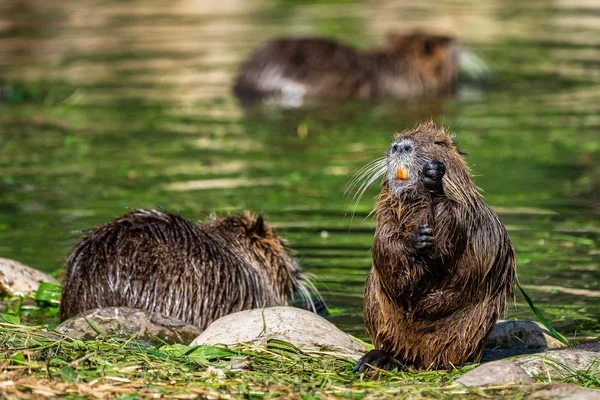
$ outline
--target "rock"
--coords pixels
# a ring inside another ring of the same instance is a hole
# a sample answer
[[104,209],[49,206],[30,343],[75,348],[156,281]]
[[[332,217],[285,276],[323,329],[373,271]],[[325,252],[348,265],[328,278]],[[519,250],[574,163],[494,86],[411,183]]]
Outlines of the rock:
[[42,272],[13,260],[4,258],[0,258],[0,293],[10,296],[15,296],[24,295],[30,292],[34,292],[38,289],[40,282],[48,282],[58,284],[57,280]]
[[467,386],[496,386],[508,384],[528,384],[536,382],[525,371],[511,360],[501,360],[483,364],[470,371],[458,378],[455,382]]
[[565,347],[564,343],[553,337],[547,329],[543,325],[536,322],[528,321],[501,321],[495,325],[491,332],[486,339],[486,348],[490,348],[499,349],[503,348],[514,349],[536,349],[559,348]]
[[485,363],[517,356],[532,354],[536,354],[540,353],[544,351],[544,349],[506,349],[502,348],[498,349],[491,349],[487,348],[484,349],[480,363]]
[[598,353],[589,351],[567,348],[568,349],[553,350],[547,351],[533,355],[515,358],[514,362],[522,368],[525,372],[531,376],[539,376],[556,379],[572,375],[574,371],[579,371],[588,370],[594,362],[594,369],[598,369]]
[[570,349],[583,350],[596,352],[600,352],[600,341],[595,341],[597,342],[592,342],[582,343],[572,346],[569,347]]
[[586,389],[565,383],[552,383],[554,384],[544,385],[539,389],[527,396],[528,399],[543,399],[566,400],[596,400],[600,399],[600,391],[588,389]]
[[[158,313],[152,313],[142,310],[124,307],[110,307],[90,310],[80,314],[64,322],[56,328],[56,331],[75,339],[90,340],[100,337],[111,335],[122,337],[136,336],[140,340],[158,344],[162,341],[169,343],[180,343],[187,344],[202,332],[196,327],[188,324],[181,320]],[[98,334],[87,321],[102,332]]]
[[[587,351],[590,349],[597,349],[599,346],[591,345],[586,345],[583,349],[577,348],[580,346],[537,352],[535,354],[516,357],[509,360],[496,361],[485,363],[459,378],[457,382],[467,385],[480,386],[474,383],[472,385],[468,380],[463,383],[462,379],[471,379],[467,376],[472,373],[477,377],[474,373],[481,370],[482,375],[489,370],[483,367],[490,366],[489,374],[495,374],[499,376],[496,381],[490,378],[493,382],[488,384],[499,384],[505,378],[500,375],[508,374],[516,371],[509,363],[511,363],[518,367],[528,375],[532,377],[537,377],[559,379],[570,376],[577,371],[586,371],[586,374],[600,373],[599,364],[600,357],[597,351]],[[506,371],[501,371],[499,367],[506,368]],[[482,385],[488,385],[484,379]],[[531,351],[526,349],[522,349],[519,351]],[[592,372],[589,368],[593,368]],[[509,354],[513,356],[516,354]]]
[[293,307],[268,307],[270,308],[247,310],[227,315],[215,321],[198,337],[190,345],[198,345],[202,344],[211,345],[220,344],[231,345],[248,342],[264,346],[269,339],[277,339],[285,341],[307,352],[330,351],[357,358],[365,354],[365,346],[357,340],[345,333],[323,318],[311,312]]

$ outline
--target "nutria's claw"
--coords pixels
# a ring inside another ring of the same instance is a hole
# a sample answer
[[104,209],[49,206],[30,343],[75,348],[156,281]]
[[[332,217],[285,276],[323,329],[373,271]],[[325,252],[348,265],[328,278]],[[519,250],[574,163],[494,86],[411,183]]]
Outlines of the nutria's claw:
[[445,173],[446,169],[445,165],[441,162],[437,160],[428,160],[424,165],[422,169],[423,178],[423,182],[426,188],[431,189],[437,189],[441,188],[442,180]]
[[353,369],[353,373],[357,373],[363,371],[373,371],[373,367],[381,369],[391,369],[396,368],[400,369],[404,367],[402,364],[388,353],[381,350],[371,350],[362,357],[361,358]]
[[414,244],[416,250],[420,252],[425,252],[432,248],[434,243],[433,242],[433,234],[432,229],[427,226],[429,225],[420,225],[413,233],[412,237]]

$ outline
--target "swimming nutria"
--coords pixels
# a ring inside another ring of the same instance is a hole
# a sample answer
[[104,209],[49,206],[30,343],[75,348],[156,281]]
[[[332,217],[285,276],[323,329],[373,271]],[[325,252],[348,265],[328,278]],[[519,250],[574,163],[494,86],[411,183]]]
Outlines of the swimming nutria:
[[242,215],[214,219],[202,225],[194,224],[172,213],[150,210],[137,210],[91,230],[72,251],[67,260],[68,265],[64,281],[60,309],[60,319],[64,320],[85,310],[102,307],[125,306],[163,313],[183,320],[204,330],[213,321],[227,314],[253,308],[287,305],[296,291],[309,302],[308,290],[315,289],[310,283],[306,286],[297,263],[287,252],[285,242],[259,215],[256,219],[246,212]]
[[240,97],[272,95],[290,99],[300,99],[304,97],[332,97],[351,98],[388,97],[403,98],[421,96],[437,96],[451,93],[455,88],[458,79],[460,46],[456,40],[447,36],[439,36],[416,32],[404,35],[389,34],[383,47],[366,51],[359,51],[333,40],[318,38],[281,38],[269,41],[260,47],[243,66],[235,82],[234,91]]
[[355,368],[357,372],[368,364],[380,367],[406,366],[418,369],[447,368],[479,360],[483,351],[485,338],[504,309],[507,299],[513,292],[516,270],[513,246],[503,224],[487,204],[471,180],[470,171],[450,135],[430,121],[412,130],[397,134],[385,158],[380,161],[378,173],[384,176],[381,192],[376,205],[377,223],[372,250],[373,266],[366,282],[364,297],[365,325],[376,349],[364,355]]

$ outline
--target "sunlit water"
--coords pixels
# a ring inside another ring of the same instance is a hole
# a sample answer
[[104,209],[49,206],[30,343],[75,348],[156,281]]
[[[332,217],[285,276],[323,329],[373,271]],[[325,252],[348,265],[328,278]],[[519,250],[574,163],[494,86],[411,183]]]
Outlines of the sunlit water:
[[[374,222],[368,215],[379,189],[376,183],[362,199],[352,220],[349,211],[352,202],[342,195],[353,172],[385,151],[393,134],[429,117],[456,132],[485,196],[507,226],[516,248],[520,281],[546,315],[562,332],[584,338],[600,334],[600,223],[599,218],[600,146],[600,6],[594,2],[455,1],[443,7],[432,2],[318,2],[314,4],[292,1],[73,1],[49,2],[32,0],[0,3],[0,163],[0,254],[46,271],[56,271],[79,236],[76,231],[101,224],[133,208],[166,208],[198,221],[209,214],[248,208],[261,212],[277,226],[336,313],[328,318],[346,331],[364,337],[362,318],[362,290],[369,268]],[[464,86],[457,98],[437,101],[390,101],[307,104],[300,110],[282,110],[269,105],[246,111],[231,94],[231,82],[240,62],[264,39],[284,34],[311,34],[335,37],[359,47],[374,46],[389,30],[417,27],[455,35],[490,65],[493,80],[486,85]],[[519,295],[507,317],[535,318]]]

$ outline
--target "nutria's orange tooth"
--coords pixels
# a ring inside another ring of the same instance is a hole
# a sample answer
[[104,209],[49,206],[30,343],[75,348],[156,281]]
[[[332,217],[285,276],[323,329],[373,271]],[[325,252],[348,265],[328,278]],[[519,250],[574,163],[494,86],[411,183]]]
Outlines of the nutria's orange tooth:
[[403,167],[397,169],[397,179],[400,180],[406,180],[408,177],[408,170]]

